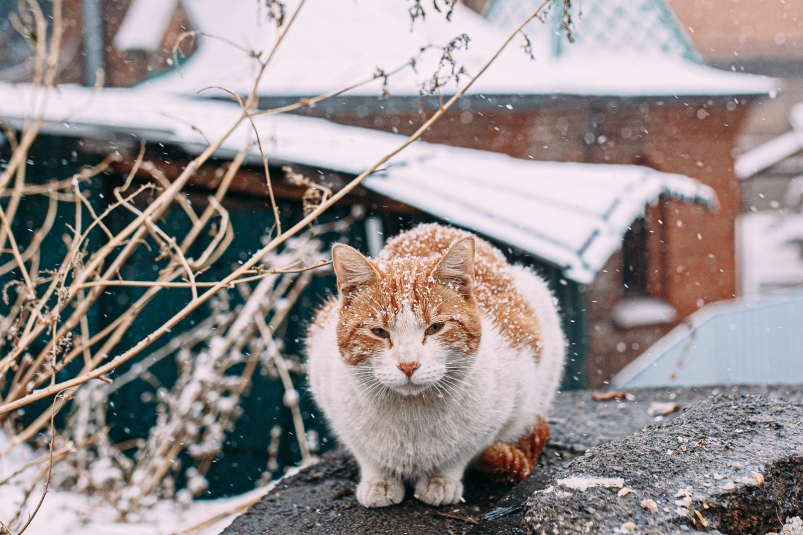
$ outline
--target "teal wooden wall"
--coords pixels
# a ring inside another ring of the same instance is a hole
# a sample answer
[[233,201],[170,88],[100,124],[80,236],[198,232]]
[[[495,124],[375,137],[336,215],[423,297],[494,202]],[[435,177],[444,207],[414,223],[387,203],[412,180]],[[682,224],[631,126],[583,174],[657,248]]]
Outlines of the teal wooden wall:
[[[278,423],[285,430],[280,445],[278,476],[300,458],[289,410],[282,405],[283,389],[279,380],[256,373],[249,395],[244,398],[243,414],[227,438],[223,453],[213,464],[208,476],[210,484],[209,497],[237,494],[252,488],[266,467],[271,428]],[[563,389],[583,388],[585,382],[582,372],[587,348],[586,333],[587,325],[582,287],[561,277],[560,270],[497,242],[509,260],[533,267],[547,279],[560,301],[564,326],[569,342],[569,355]],[[227,202],[236,236],[227,251],[206,273],[205,280],[218,280],[230,272],[232,265],[245,260],[260,248],[263,235],[273,222],[268,200],[230,194]],[[156,417],[152,404],[143,401],[143,394],[154,391],[154,387],[144,381],[133,381],[113,394],[109,408],[110,433],[115,442],[146,436]],[[85,164],[90,165],[100,162],[100,157],[85,155],[79,140],[41,136],[31,152],[28,182],[44,183],[53,178],[65,178]],[[316,276],[291,313],[284,337],[286,354],[303,356],[303,335],[314,311],[334,289],[334,276]],[[151,302],[114,351],[115,356],[132,346],[172,316],[190,300],[189,290],[164,290]],[[90,329],[94,333],[106,326],[144,292],[138,288],[109,288],[89,314]],[[60,237],[73,217],[73,207],[63,203],[53,231],[42,248],[43,265],[51,265],[63,258],[66,251]],[[301,394],[301,408],[307,429],[315,429],[320,435],[324,452],[335,444],[327,432],[324,421],[307,392],[304,378],[295,376],[294,380]],[[155,278],[154,261],[159,247],[139,247],[123,273],[125,279]],[[38,228],[44,217],[47,202],[43,199],[30,199],[15,219],[14,228],[24,237],[28,228]],[[98,213],[113,197],[112,190],[122,182],[120,176],[100,175],[91,182],[91,202]],[[432,216],[402,216],[368,212],[382,218],[385,236],[390,237],[419,223],[438,221]],[[332,235],[323,237],[330,242],[345,239],[360,251],[367,252],[364,222],[356,222],[345,236]],[[169,388],[176,379],[176,365],[173,358],[166,358],[150,369],[159,382]],[[188,219],[180,209],[172,209],[164,218],[161,225],[180,236],[189,229]],[[285,229],[303,217],[300,203],[280,203]],[[202,308],[178,325],[174,332],[190,329],[210,313],[208,308]],[[112,231],[128,224],[133,217],[125,211],[118,211],[106,222]],[[321,218],[321,222],[343,218],[350,212],[346,205],[331,209]],[[91,236],[92,247],[97,247],[103,238],[99,230]],[[0,147],[0,164],[8,155],[7,147]],[[154,351],[169,341],[164,337],[151,347]],[[11,273],[0,280],[3,285],[19,274]],[[239,294],[235,290],[231,294],[233,306],[239,302]],[[77,362],[58,379],[76,372]],[[125,372],[133,362],[118,369],[115,376]],[[0,302],[0,314],[8,308]],[[3,199],[0,203],[5,207],[9,200]],[[189,464],[189,456],[181,460]]]

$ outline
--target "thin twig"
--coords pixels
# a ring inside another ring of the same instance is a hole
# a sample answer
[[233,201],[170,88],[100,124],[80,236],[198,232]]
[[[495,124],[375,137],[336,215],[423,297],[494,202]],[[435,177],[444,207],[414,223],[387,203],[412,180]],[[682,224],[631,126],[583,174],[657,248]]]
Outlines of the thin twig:
[[474,525],[480,524],[480,521],[470,518],[457,516],[452,514],[444,513],[436,510],[435,515],[445,518],[450,519],[461,521]]
[[49,463],[46,478],[42,495],[36,507],[20,530],[16,535],[22,535],[38,512],[48,492],[52,473],[53,463],[53,445],[56,436],[54,422],[55,416],[63,406],[63,404],[56,409],[56,405],[59,400],[67,397],[66,394],[69,390],[64,390],[56,395],[53,402],[51,411],[50,424],[51,437],[49,444]]

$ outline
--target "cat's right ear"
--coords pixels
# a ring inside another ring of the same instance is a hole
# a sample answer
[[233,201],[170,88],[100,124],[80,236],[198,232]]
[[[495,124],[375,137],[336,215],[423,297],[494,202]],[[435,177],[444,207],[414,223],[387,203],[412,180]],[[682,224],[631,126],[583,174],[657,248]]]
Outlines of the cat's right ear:
[[375,267],[368,259],[355,249],[346,245],[340,244],[335,244],[332,249],[332,260],[333,266],[337,279],[337,284],[340,295],[347,299],[355,291],[365,286],[373,283],[377,281],[379,274]]

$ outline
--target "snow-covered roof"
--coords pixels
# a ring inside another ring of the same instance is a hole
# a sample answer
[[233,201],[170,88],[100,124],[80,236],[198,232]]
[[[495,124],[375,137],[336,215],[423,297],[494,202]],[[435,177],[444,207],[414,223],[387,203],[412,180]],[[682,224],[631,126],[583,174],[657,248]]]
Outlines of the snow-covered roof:
[[[640,166],[542,162],[518,159],[501,154],[420,142],[410,146],[386,165],[387,169],[366,179],[365,187],[453,223],[513,246],[564,269],[565,277],[586,284],[621,245],[622,238],[632,222],[644,212],[645,206],[663,195],[715,205],[715,195],[712,189],[684,176],[664,173]],[[45,108],[45,119],[53,123],[45,130],[56,135],[89,136],[132,134],[149,141],[175,144],[196,155],[208,146],[200,132],[212,140],[224,133],[239,116],[239,108],[228,103],[123,89],[105,90],[93,96],[87,88],[63,86],[51,95]],[[353,174],[360,173],[405,141],[403,136],[336,124],[323,120],[290,115],[256,116],[255,120],[267,155],[276,163],[296,163]],[[0,116],[19,122],[30,105],[28,87],[0,85]],[[249,125],[243,124],[224,145],[219,156],[232,155],[254,139]],[[255,148],[249,157],[254,165],[262,162]]]
[[494,153],[442,147],[417,146],[418,151],[405,155],[403,164],[368,179],[365,184],[368,188],[437,216],[459,226],[469,228],[547,260],[565,269],[565,276],[579,282],[589,283],[614,252],[621,248],[622,238],[634,220],[643,215],[645,207],[663,195],[699,202],[713,202],[714,193],[706,187],[684,176],[661,173],[649,168],[635,166],[525,161]]
[[114,38],[113,43],[118,50],[126,51],[137,50],[148,52],[153,52],[157,51],[163,40],[179,0],[133,0],[130,5]]
[[803,150],[803,103],[794,106],[790,114],[790,122],[792,126],[792,130],[781,135],[740,155],[735,162],[734,171],[738,178],[745,179],[773,166]]
[[[720,71],[693,60],[693,52],[677,30],[666,25],[667,17],[656,8],[646,9],[647,1],[586,0],[583,4],[584,17],[578,17],[578,44],[564,44],[562,54],[553,53],[553,19],[533,22],[527,31],[535,61],[522,50],[526,37],[518,35],[480,80],[470,90],[476,94],[549,95],[553,94],[642,96],[767,94],[776,91],[777,81],[764,77]],[[450,21],[430,8],[426,19],[412,23],[408,14],[411,3],[406,0],[384,0],[380,2],[355,2],[351,0],[308,0],[274,57],[260,85],[259,93],[264,96],[310,96],[342,88],[371,77],[380,68],[389,72],[418,54],[422,46],[442,47],[461,33],[471,37],[468,49],[453,52],[454,59],[470,74],[475,75],[508,36],[508,30],[487,20],[458,2]],[[183,75],[173,71],[147,83],[177,93],[194,94],[203,87],[222,86],[244,93],[250,89],[258,66],[249,56],[225,41],[199,36],[197,51],[183,64]],[[195,29],[223,37],[249,49],[268,52],[277,38],[277,31],[254,0],[183,0],[183,4]],[[392,95],[418,95],[421,87],[438,68],[441,52],[435,47],[422,52],[415,70],[409,68],[389,79],[389,88]],[[607,31],[621,34],[620,43],[632,41],[636,46],[599,46],[586,29],[595,24],[612,25]],[[350,91],[351,95],[379,95],[382,82],[378,80]],[[294,12],[297,0],[288,1],[288,13]],[[440,69],[442,80],[451,68],[448,64]],[[453,93],[455,85],[452,81],[443,91]],[[651,25],[643,25],[640,16]]]

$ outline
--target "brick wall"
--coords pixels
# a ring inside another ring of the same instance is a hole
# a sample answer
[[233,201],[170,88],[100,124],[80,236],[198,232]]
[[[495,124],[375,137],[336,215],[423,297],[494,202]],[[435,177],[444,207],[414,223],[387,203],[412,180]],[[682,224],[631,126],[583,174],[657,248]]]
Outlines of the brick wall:
[[[803,63],[803,3],[793,0],[668,0],[693,43],[707,61],[728,69],[732,65],[739,66],[746,63],[751,67],[764,63],[769,70],[775,63],[776,69],[789,62]],[[766,71],[773,75],[779,72]]]

